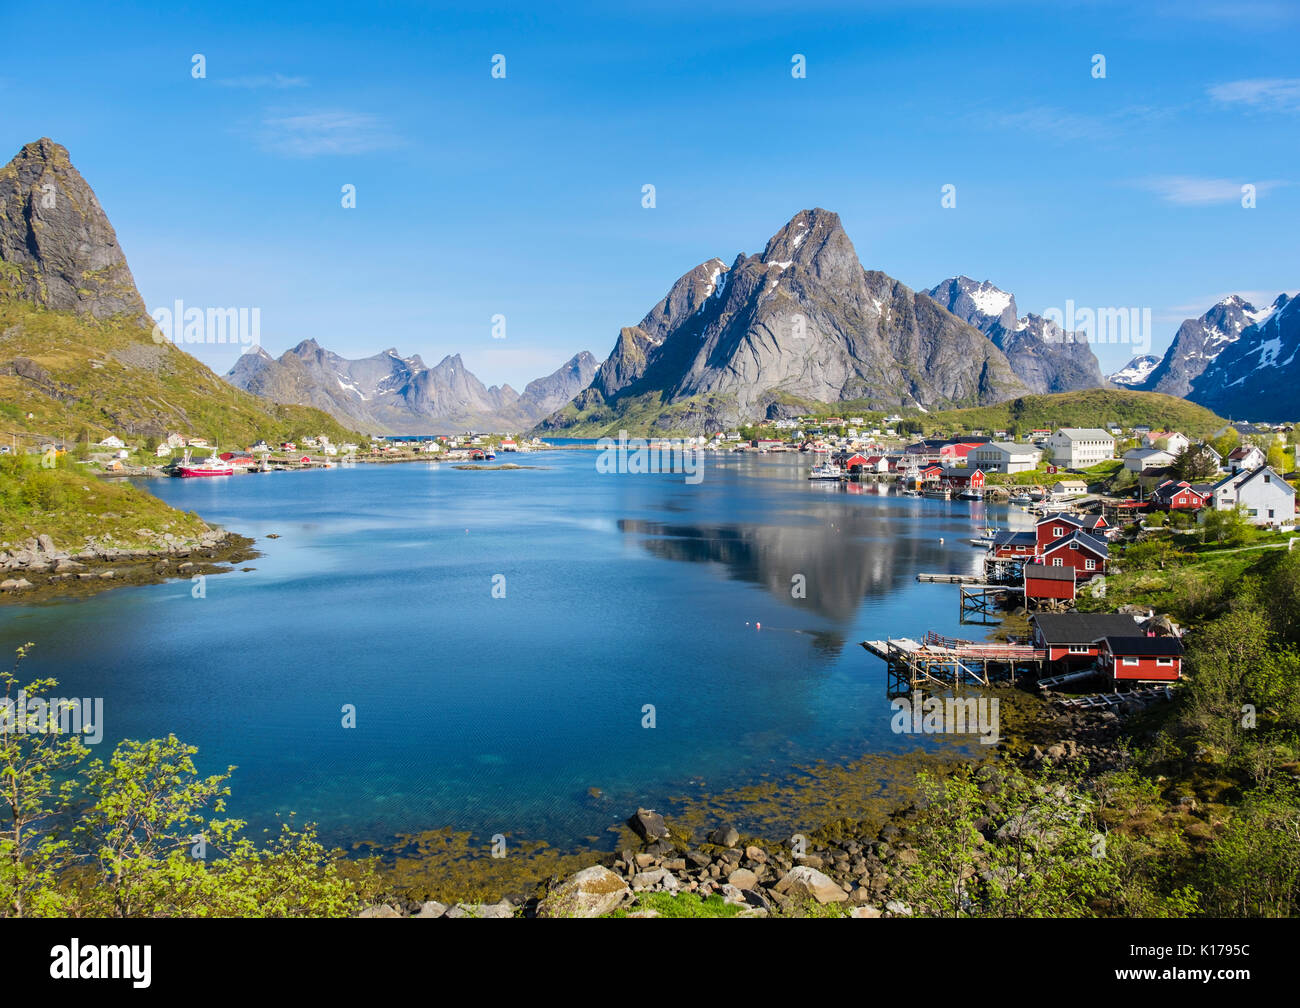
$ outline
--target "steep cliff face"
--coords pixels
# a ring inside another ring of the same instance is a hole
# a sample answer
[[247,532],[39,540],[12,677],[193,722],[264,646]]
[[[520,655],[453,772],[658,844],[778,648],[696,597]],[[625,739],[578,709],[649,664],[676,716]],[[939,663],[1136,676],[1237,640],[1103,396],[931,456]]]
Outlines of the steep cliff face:
[[540,426],[549,431],[611,429],[626,420],[653,430],[703,431],[762,418],[784,401],[825,403],[861,399],[881,409],[922,406],[927,408],[995,402],[1026,392],[1003,353],[982,334],[924,295],[877,271],[864,271],[837,215],[822,209],[802,211],[771,238],[761,255],[738,255],[729,267],[720,258],[709,259],[678,279],[638,325],[622,329],[613,350],[588,389]]
[[1014,296],[985,281],[980,283],[961,275],[947,280],[928,291],[929,296],[960,318],[981,331],[1004,353],[1017,376],[1035,393],[1055,393],[1107,386],[1107,382],[1083,332],[1066,332],[1050,320],[1034,313],[1019,318]]
[[42,307],[104,318],[122,314],[145,317],[146,311],[114,231],[91,188],[71,162],[67,149],[45,137],[25,146],[0,172],[0,287]]

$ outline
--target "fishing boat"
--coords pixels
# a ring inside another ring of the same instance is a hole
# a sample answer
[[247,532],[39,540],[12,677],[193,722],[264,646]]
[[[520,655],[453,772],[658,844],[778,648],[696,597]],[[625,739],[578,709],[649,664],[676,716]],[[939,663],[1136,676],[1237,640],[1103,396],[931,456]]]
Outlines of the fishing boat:
[[194,478],[224,476],[234,475],[234,467],[229,463],[222,460],[215,455],[195,461],[191,459],[191,454],[187,451],[176,469],[177,476],[184,478]]
[[832,463],[823,463],[814,466],[808,478],[811,480],[832,480],[837,481],[841,480],[843,473],[840,467]]
[[952,496],[952,492],[950,488],[945,486],[930,486],[921,491],[921,495],[926,498],[937,499],[950,500]]
[[958,495],[960,499],[974,501],[983,500],[983,491],[979,489],[972,489],[968,488],[961,491]]
[[1020,493],[1010,497],[1009,502],[1013,504],[1022,505],[1028,505],[1033,502],[1029,494],[1025,493]]
[[984,535],[968,540],[971,545],[979,548],[988,549],[992,549],[998,529],[991,527],[983,529]]

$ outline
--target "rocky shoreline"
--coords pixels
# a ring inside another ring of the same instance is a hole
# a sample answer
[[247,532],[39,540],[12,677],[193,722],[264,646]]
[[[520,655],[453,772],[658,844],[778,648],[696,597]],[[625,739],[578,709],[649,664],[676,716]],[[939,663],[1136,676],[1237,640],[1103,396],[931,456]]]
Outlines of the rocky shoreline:
[[[564,872],[526,883],[522,877],[497,889],[497,902],[419,898],[411,889],[390,895],[360,912],[359,917],[457,918],[663,916],[655,900],[687,894],[721,901],[727,917],[909,917],[913,912],[898,887],[906,867],[919,861],[909,837],[917,809],[903,789],[883,818],[835,817],[827,803],[825,823],[806,836],[802,851],[761,837],[745,835],[729,820],[704,828],[689,814],[667,820],[657,811],[641,808],[623,824],[618,852],[602,855],[590,851],[583,866],[569,857],[554,864]],[[947,770],[977,763],[976,778],[990,785],[1007,765],[1030,771],[1045,765],[1078,767],[1091,777],[1116,767],[1121,761],[1122,716],[1110,711],[1070,711],[1042,702],[1033,717],[1019,718],[1014,737],[999,746],[999,752],[978,760],[949,759]],[[821,768],[821,775],[831,777],[837,769]]]
[[163,583],[169,580],[224,573],[260,555],[253,547],[253,539],[218,529],[209,530],[197,536],[182,536],[139,529],[139,545],[132,546],[92,536],[76,551],[60,549],[47,534],[0,550],[0,603],[22,603],[72,597],[85,597],[114,587]]

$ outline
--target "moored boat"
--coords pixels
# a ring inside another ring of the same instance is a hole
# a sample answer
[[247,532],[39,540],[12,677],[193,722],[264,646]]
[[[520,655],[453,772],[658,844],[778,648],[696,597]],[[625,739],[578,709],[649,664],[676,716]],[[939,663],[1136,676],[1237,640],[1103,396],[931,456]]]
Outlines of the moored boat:
[[832,463],[823,463],[813,467],[808,478],[811,480],[831,480],[838,481],[842,478],[843,473],[839,466]]
[[183,478],[196,478],[234,475],[234,468],[230,463],[226,462],[215,456],[193,462],[188,452],[176,468],[177,475]]

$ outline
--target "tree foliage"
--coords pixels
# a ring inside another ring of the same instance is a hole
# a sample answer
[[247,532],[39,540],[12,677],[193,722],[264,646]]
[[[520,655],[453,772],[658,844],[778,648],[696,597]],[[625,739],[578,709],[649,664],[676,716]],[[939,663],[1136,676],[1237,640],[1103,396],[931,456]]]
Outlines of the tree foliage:
[[[233,767],[220,774],[201,776],[193,761],[197,750],[175,738],[120,742],[107,760],[93,758],[80,737],[60,731],[57,719],[46,719],[45,730],[34,731],[11,716],[0,727],[0,917],[336,916],[349,914],[374,892],[375,873],[366,865],[344,866],[339,852],[325,849],[311,825],[297,831],[284,823],[278,836],[263,848],[240,834],[246,823],[221,816]],[[18,662],[0,678],[8,702],[0,711],[18,711],[18,698],[44,697],[58,684],[51,677],[20,684],[19,665],[32,645],[18,649]]]

